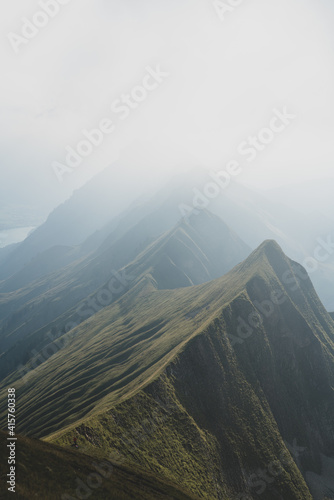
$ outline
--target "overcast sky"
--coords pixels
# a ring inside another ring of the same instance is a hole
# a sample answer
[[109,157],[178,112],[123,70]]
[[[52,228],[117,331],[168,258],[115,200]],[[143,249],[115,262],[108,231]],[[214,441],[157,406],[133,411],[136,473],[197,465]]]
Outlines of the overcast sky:
[[[218,169],[223,168],[229,160],[236,159],[244,164],[242,180],[262,187],[317,177],[333,176],[334,140],[334,96],[333,39],[334,9],[329,0],[246,0],[225,14],[209,0],[71,0],[52,18],[35,16],[44,0],[14,0],[0,4],[0,53],[2,64],[0,84],[0,127],[1,183],[0,192],[2,203],[19,202],[51,208],[118,157],[128,170],[130,179],[143,178],[154,181],[170,172],[197,166]],[[65,163],[66,147],[75,148],[83,138],[82,129],[94,129],[105,118],[112,120],[114,129],[73,172],[64,174],[60,184],[54,172],[53,162]],[[273,139],[251,162],[237,150],[239,145],[268,126],[277,110],[285,109],[296,118],[281,132],[275,132]],[[144,100],[130,111],[126,119],[111,109],[111,104],[141,84],[149,67],[154,69],[158,66],[165,75],[155,90],[149,90]],[[47,23],[33,37],[22,41],[23,18]]]

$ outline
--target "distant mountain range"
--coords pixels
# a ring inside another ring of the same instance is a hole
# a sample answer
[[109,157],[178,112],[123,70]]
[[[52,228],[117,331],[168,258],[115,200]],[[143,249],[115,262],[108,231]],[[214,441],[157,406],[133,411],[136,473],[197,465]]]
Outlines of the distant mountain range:
[[[54,334],[58,336],[74,324],[82,322],[107,304],[111,303],[149,274],[158,289],[170,289],[202,283],[221,276],[246,257],[251,250],[217,217],[203,210],[200,215],[191,217],[188,221],[181,222],[151,243],[153,231],[152,218],[134,227],[124,235],[114,241],[110,246],[105,244],[103,250],[99,249],[88,257],[65,267],[61,272],[55,272],[11,293],[5,294],[0,303],[0,310],[3,314],[3,319],[0,323],[2,330],[2,343],[3,357],[0,372],[3,377],[13,365],[27,362],[31,353],[47,346]],[[3,286],[12,286],[13,280],[24,278],[24,271],[5,282]],[[117,270],[126,277],[126,282],[117,278]],[[117,287],[112,294],[113,286]]]
[[[179,179],[145,202],[139,202],[111,218],[96,232],[81,218],[81,233],[71,241],[54,238],[47,249],[48,234],[53,223],[50,219],[40,229],[38,239],[29,238],[7,255],[9,265],[19,263],[14,273],[2,264],[3,280],[0,284],[0,403],[1,428],[5,428],[7,413],[4,403],[8,386],[16,388],[19,409],[18,432],[29,437],[19,436],[22,498],[28,498],[31,490],[42,496],[50,488],[52,498],[80,498],[78,491],[94,492],[94,498],[159,498],[223,500],[232,499],[322,500],[334,498],[334,320],[322,304],[304,267],[287,257],[273,236],[294,255],[302,255],[318,230],[327,228],[327,220],[319,218],[307,228],[301,226],[304,217],[239,185],[232,185],[200,209],[193,204],[195,179]],[[93,490],[86,481],[100,463],[100,485]],[[38,486],[31,484],[34,469],[44,478]],[[188,215],[180,218],[180,204],[191,207]],[[196,185],[205,185],[205,175],[197,174]],[[52,217],[65,218],[66,207]],[[106,466],[114,472],[103,479]],[[71,446],[76,436],[80,448]],[[1,471],[0,483],[6,479]],[[72,211],[76,202],[70,201]]]
[[[327,252],[319,248],[319,239],[324,243],[334,240],[332,213],[329,209],[330,203],[325,196],[320,204],[321,195],[309,196],[309,210],[305,216],[308,196],[311,188],[310,183],[302,186],[299,193],[297,187],[281,188],[262,194],[231,180],[227,187],[220,187],[206,171],[198,170],[177,177],[156,194],[130,203],[131,197],[127,192],[128,179],[119,176],[116,182],[111,180],[118,171],[115,167],[109,171],[107,169],[78,191],[66,202],[54,210],[45,223],[26,239],[22,244],[0,250],[0,289],[6,292],[13,291],[39,278],[88,256],[92,252],[106,250],[121,236],[133,229],[140,241],[144,230],[152,240],[177,224],[184,214],[188,215],[199,205],[220,217],[253,250],[266,239],[275,239],[289,256],[308,268],[317,291],[327,310],[334,310],[332,283],[334,279],[334,249],[330,246]],[[318,183],[315,193],[330,190],[330,183],[325,180]],[[212,195],[206,196],[213,184],[217,186]],[[124,186],[125,197],[122,202],[120,195]]]

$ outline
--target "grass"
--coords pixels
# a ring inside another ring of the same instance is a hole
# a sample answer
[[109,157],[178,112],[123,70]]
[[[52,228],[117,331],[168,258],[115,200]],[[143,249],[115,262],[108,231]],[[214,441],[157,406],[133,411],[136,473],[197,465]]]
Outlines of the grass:
[[[2,499],[15,497],[20,500],[30,500],[34,498],[53,500],[71,500],[90,497],[99,500],[133,500],[134,498],[144,500],[196,500],[195,496],[186,492],[169,481],[164,480],[156,474],[150,473],[137,466],[129,467],[111,460],[101,459],[80,453],[77,449],[70,447],[66,449],[34,439],[19,436],[16,444],[17,454],[16,472],[17,476],[15,495],[7,491],[6,480],[6,467],[1,467],[0,480],[0,495]],[[0,431],[0,458],[1,464],[5,464],[6,434]]]
[[[68,447],[74,435],[79,436],[82,449],[91,456],[113,457],[132,467],[141,466],[204,499],[227,499],[245,491],[242,469],[251,475],[259,468],[267,468],[286,448],[282,438],[292,440],[297,435],[310,447],[316,446],[308,429],[309,422],[318,422],[317,430],[325,441],[326,431],[333,423],[328,408],[333,408],[333,322],[321,305],[309,281],[295,290],[283,278],[285,272],[292,270],[292,264],[274,242],[266,242],[245,261],[222,278],[199,286],[175,290],[156,290],[153,278],[148,275],[114,304],[100,312],[67,334],[68,346],[50,359],[48,363],[32,372],[25,385],[14,377],[3,382],[4,389],[13,384],[17,389],[20,414],[19,429]],[[239,316],[254,312],[254,300],[265,301],[275,288],[286,293],[286,302],[274,311],[253,334],[251,338],[232,349],[229,334],[235,334]],[[268,500],[279,496],[303,500],[311,498],[300,473],[292,459],[272,484],[268,485],[263,498]],[[309,335],[316,347],[300,346],[298,342]],[[280,324],[292,331],[287,339]]]
[[[244,287],[247,277],[243,277],[240,284],[238,270],[221,279],[193,288],[174,290],[158,290],[152,285],[149,276],[145,277],[122,298],[111,306],[106,308],[67,334],[69,345],[66,349],[66,356],[62,350],[46,363],[32,372],[25,384],[17,379],[18,373],[4,380],[1,386],[6,387],[15,382],[21,399],[21,416],[22,430],[41,436],[48,434],[60,425],[65,426],[94,411],[98,411],[133,394],[141,387],[158,375],[160,370],[173,358],[191,336],[201,331],[238,292],[240,285]],[[152,324],[160,325],[154,335],[148,336]],[[140,330],[145,331],[146,339],[137,336]],[[37,400],[31,397],[32,393],[38,394]],[[42,409],[39,401],[43,401]]]

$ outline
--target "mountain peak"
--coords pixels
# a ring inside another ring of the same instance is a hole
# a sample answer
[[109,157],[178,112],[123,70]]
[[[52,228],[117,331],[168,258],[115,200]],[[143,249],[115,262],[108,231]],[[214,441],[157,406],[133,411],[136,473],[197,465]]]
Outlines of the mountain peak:
[[286,259],[286,256],[279,244],[274,240],[272,239],[267,239],[261,244],[255,252],[263,253],[264,254],[269,258],[277,258],[278,256],[283,257]]
[[273,239],[267,239],[266,241],[265,239],[261,245],[259,245],[258,250],[265,251],[263,252],[272,251],[279,251],[284,255],[285,255],[279,244]]
[[244,268],[249,268],[255,265],[263,265],[266,260],[272,268],[277,271],[277,268],[282,266],[282,264],[287,265],[289,260],[279,245],[275,240],[269,239],[262,242],[249,256],[241,265]]

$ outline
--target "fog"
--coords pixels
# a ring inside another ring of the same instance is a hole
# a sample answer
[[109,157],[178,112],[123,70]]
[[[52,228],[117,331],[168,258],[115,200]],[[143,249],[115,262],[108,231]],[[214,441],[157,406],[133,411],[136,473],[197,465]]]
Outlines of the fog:
[[[243,166],[240,181],[259,188],[268,188],[319,178],[332,177],[334,96],[333,35],[334,10],[329,1],[293,0],[268,1],[248,0],[225,11],[211,0],[144,1],[80,0],[63,1],[51,15],[35,16],[48,1],[16,0],[3,3],[0,8],[2,78],[0,84],[1,209],[9,204],[33,207],[43,216],[96,174],[117,160],[115,164],[129,180],[129,191],[134,197],[142,194],[150,186],[154,187],[170,175],[194,167],[221,169],[231,160],[236,160]],[[88,138],[83,134],[101,126],[109,131],[95,137],[96,143],[87,156],[73,157],[79,143]],[[273,121],[277,113],[290,116],[289,123]],[[45,26],[34,29],[27,21],[36,20]],[[70,150],[73,164],[65,163]]]

